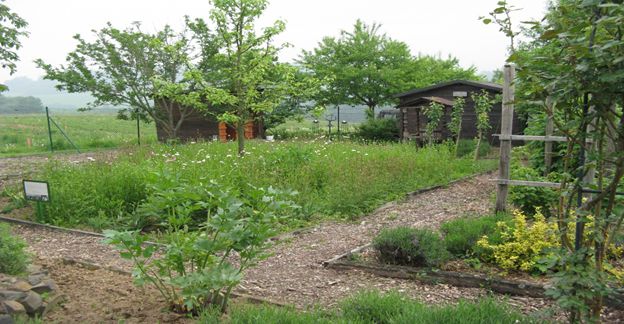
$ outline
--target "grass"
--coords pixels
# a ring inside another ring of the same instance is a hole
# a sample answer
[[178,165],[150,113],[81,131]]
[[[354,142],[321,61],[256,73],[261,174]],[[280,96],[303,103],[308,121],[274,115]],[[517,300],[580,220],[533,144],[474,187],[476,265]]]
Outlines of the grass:
[[247,305],[236,305],[232,307],[227,315],[222,317],[216,313],[207,312],[199,319],[198,323],[229,323],[233,324],[270,323],[303,323],[348,323],[361,324],[412,323],[418,324],[449,323],[467,324],[478,323],[537,323],[538,320],[523,315],[513,310],[507,305],[492,298],[483,298],[476,302],[462,301],[455,305],[430,306],[412,300],[402,294],[395,292],[384,294],[373,291],[359,293],[341,302],[339,309],[331,310],[313,310],[305,312],[283,307]]
[[[60,114],[54,114],[53,118],[77,146],[82,150],[121,147],[135,144],[137,140],[136,129],[136,121],[126,121],[117,119],[114,114],[97,114],[85,112],[86,113]],[[27,115],[0,115],[0,157],[4,157],[45,152],[49,151],[49,140],[45,114],[31,114]],[[72,146],[63,136],[57,128],[52,124],[53,147],[56,151],[73,150]],[[141,123],[141,137],[142,143],[156,143],[156,135],[154,123],[149,124]],[[28,143],[30,138],[30,147]]]
[[211,181],[234,187],[248,183],[256,186],[298,191],[295,202],[302,207],[300,213],[293,218],[294,226],[305,224],[315,219],[337,218],[355,219],[386,202],[400,198],[407,192],[444,183],[476,173],[493,169],[496,161],[486,160],[475,162],[470,159],[455,159],[446,145],[415,151],[413,146],[400,144],[366,145],[343,142],[338,143],[314,142],[276,142],[248,141],[246,157],[237,158],[235,143],[202,143],[174,146],[156,145],[138,149],[129,155],[121,157],[113,163],[98,161],[80,165],[49,164],[40,178],[49,181],[53,198],[48,207],[48,222],[64,226],[84,225],[97,229],[116,227],[144,200],[150,195],[152,186],[163,182],[184,180],[190,184]]

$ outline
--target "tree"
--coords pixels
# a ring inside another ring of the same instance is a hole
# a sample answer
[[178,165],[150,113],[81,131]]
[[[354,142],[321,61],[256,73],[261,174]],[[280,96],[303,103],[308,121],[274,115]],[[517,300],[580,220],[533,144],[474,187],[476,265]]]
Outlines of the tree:
[[433,145],[435,141],[435,130],[439,127],[441,122],[444,115],[444,109],[445,107],[441,104],[433,101],[428,105],[423,108],[423,113],[427,118],[427,123],[425,127],[425,132],[429,145]]
[[[196,20],[189,25],[203,45],[205,39],[213,39],[217,42],[215,55],[203,55],[199,64],[206,91],[214,94],[210,98],[224,111],[218,116],[221,120],[236,126],[239,156],[244,154],[244,134],[245,124],[259,116],[270,112],[281,103],[284,97],[296,93],[295,89],[304,90],[295,84],[294,77],[296,70],[292,65],[277,62],[277,55],[285,45],[273,45],[274,38],[284,30],[285,24],[279,20],[257,33],[254,25],[269,4],[267,0],[212,0],[214,8],[210,14],[210,19],[214,25],[214,32],[210,30],[208,24],[202,19]],[[202,51],[212,53],[216,47],[202,45]]]
[[474,103],[474,107],[476,116],[477,140],[477,143],[475,148],[474,159],[477,160],[479,155],[480,147],[482,140],[484,136],[491,127],[490,120],[490,112],[495,102],[495,98],[494,100],[485,89],[482,89],[481,92],[471,94],[471,98]]
[[[78,42],[76,49],[67,55],[67,64],[56,68],[39,59],[35,63],[46,72],[45,79],[59,81],[57,88],[72,93],[88,92],[96,99],[88,105],[87,109],[107,104],[129,107],[119,110],[120,119],[134,119],[153,120],[166,131],[169,138],[175,138],[184,120],[191,112],[193,105],[199,104],[197,92],[192,94],[193,80],[189,64],[192,54],[190,43],[185,34],[177,34],[168,26],[155,34],[144,33],[137,22],[130,28],[122,30],[115,28],[109,23],[105,28],[93,32],[96,38],[95,42],[88,42],[79,35],[73,36]],[[191,106],[179,105],[180,113],[176,122],[174,111],[176,107],[175,103],[185,103]],[[155,99],[159,99],[160,105],[155,105]]]
[[[561,182],[560,196],[556,212],[561,248],[548,262],[557,269],[552,288],[547,293],[558,300],[561,306],[569,311],[569,322],[600,322],[604,296],[612,290],[609,254],[624,222],[624,202],[620,194],[624,175],[624,90],[621,85],[624,80],[624,36],[622,30],[624,7],[621,1],[595,0],[561,0],[551,4],[545,17],[538,21],[530,23],[530,28],[524,29],[528,42],[513,49],[508,60],[516,64],[518,81],[523,88],[516,100],[533,104],[529,114],[552,115],[556,130],[567,138],[562,164],[555,174]],[[499,25],[506,34],[514,34],[508,14],[508,4],[502,0],[493,14],[505,15]]]
[[[23,30],[28,25],[25,20],[15,13],[11,12],[10,8],[4,4],[4,0],[0,0],[0,65],[4,68],[8,68],[11,75],[16,71],[16,63],[19,59],[16,51],[22,47],[20,38],[27,35],[27,32]],[[0,92],[7,90],[5,85],[0,84]]]
[[42,103],[40,99],[35,97],[30,96],[26,97],[8,97],[0,95],[0,114],[9,114],[32,113],[38,113],[43,112],[44,108]]
[[320,77],[331,81],[322,88],[317,101],[324,105],[337,105],[341,104],[366,105],[369,110],[369,116],[374,116],[374,110],[377,106],[387,104],[392,101],[392,95],[397,93],[400,87],[398,83],[405,79],[405,72],[411,63],[411,55],[408,47],[405,43],[393,40],[384,34],[380,33],[380,24],[367,25],[358,19],[352,32],[342,31],[339,38],[325,37],[313,51],[302,53],[301,63]]
[[455,155],[457,155],[460,141],[463,117],[465,105],[465,99],[461,97],[456,97],[453,104],[451,111],[451,118],[448,127],[450,131],[456,139],[455,148]]

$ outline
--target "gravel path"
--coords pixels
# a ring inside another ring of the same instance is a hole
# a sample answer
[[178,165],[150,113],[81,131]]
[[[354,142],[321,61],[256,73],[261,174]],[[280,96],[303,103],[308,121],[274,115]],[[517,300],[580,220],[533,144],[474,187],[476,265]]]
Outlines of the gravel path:
[[[486,174],[443,188],[424,193],[397,204],[391,204],[373,214],[360,219],[357,223],[346,223],[328,222],[279,242],[272,250],[273,256],[261,262],[256,268],[250,269],[241,285],[240,290],[252,295],[302,307],[314,305],[332,306],[343,298],[363,289],[397,290],[429,303],[452,303],[462,299],[476,299],[489,294],[487,290],[476,288],[462,288],[446,285],[427,285],[408,280],[382,278],[356,270],[339,271],[322,267],[321,263],[335,256],[367,243],[383,228],[401,225],[437,228],[442,221],[468,214],[483,214],[489,211],[494,185],[488,180],[492,175]],[[67,233],[25,226],[15,226],[14,231],[29,243],[31,251],[42,259],[72,258],[128,270],[132,268],[128,261],[119,258],[115,251],[101,243],[101,238]],[[510,297],[509,302],[526,312],[542,310],[552,304],[547,300],[523,297]]]

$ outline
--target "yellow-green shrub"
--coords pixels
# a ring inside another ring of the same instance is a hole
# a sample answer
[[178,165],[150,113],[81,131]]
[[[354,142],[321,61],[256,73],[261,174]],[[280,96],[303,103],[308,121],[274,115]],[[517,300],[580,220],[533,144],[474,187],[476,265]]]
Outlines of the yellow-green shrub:
[[539,260],[547,254],[549,248],[555,248],[559,246],[559,242],[557,234],[557,229],[555,224],[549,224],[539,209],[534,216],[534,221],[530,224],[527,223],[526,216],[520,211],[513,211],[514,218],[512,227],[502,222],[497,223],[503,242],[499,244],[491,244],[487,236],[483,236],[477,243],[478,246],[492,252],[488,261],[493,262],[503,269],[508,270],[520,270],[530,272],[537,271],[541,271],[537,266]]

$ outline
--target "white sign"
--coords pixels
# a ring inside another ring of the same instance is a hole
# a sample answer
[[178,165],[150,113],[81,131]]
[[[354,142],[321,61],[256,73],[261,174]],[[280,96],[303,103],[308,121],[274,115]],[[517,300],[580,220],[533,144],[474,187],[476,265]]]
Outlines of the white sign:
[[35,181],[25,180],[23,181],[24,187],[24,192],[26,201],[27,200],[41,201],[46,202],[50,200],[49,190],[47,182]]
[[453,97],[467,97],[467,95],[468,95],[466,91],[454,91],[453,93]]

